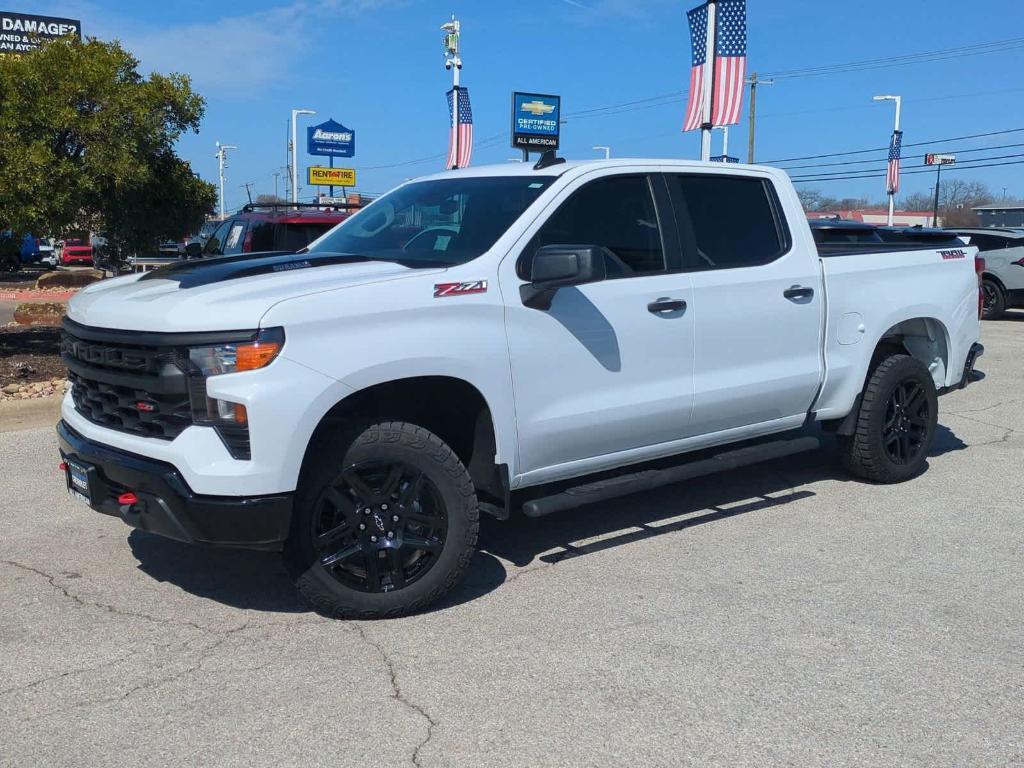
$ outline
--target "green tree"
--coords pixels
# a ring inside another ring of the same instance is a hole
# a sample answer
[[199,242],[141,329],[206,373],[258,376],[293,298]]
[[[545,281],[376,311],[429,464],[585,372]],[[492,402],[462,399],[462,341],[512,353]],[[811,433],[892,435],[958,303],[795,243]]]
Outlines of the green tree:
[[177,140],[185,131],[198,131],[205,103],[192,89],[187,75],[140,75],[137,60],[117,43],[61,39],[23,56],[0,58],[0,226],[23,232],[62,234],[74,230],[103,231],[115,251],[122,253],[151,248],[156,238],[177,237],[197,229],[216,201],[214,186],[199,179],[173,149]]

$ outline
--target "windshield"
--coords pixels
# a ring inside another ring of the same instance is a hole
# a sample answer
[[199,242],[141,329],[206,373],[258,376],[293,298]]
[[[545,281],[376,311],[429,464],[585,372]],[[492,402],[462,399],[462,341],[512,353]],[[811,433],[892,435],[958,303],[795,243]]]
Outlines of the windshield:
[[515,176],[455,178],[420,182],[404,186],[375,201],[370,208],[344,222],[309,249],[310,253],[341,253],[357,255],[370,259],[393,260],[411,264],[450,266],[464,263],[476,258],[491,248],[500,236],[553,181],[553,176]]

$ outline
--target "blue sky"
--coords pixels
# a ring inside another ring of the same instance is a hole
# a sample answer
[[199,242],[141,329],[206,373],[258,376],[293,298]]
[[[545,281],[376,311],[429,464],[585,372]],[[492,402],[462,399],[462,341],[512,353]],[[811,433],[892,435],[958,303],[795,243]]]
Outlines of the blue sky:
[[[141,2],[94,0],[5,2],[7,9],[81,18],[85,35],[119,39],[142,60],[143,69],[186,72],[209,102],[200,134],[184,137],[178,149],[205,179],[216,180],[215,140],[240,146],[231,158],[226,191],[229,208],[245,201],[244,182],[253,182],[256,192],[273,192],[273,172],[285,164],[287,123],[291,107],[316,109],[316,122],[331,117],[357,130],[359,189],[379,193],[405,178],[436,171],[444,159],[380,168],[445,152],[447,139],[446,93],[451,77],[444,69],[439,26],[455,11],[463,22],[463,84],[471,89],[478,146],[473,163],[504,162],[518,154],[503,141],[480,147],[480,141],[508,131],[510,93],[515,89],[562,94],[563,114],[683,91],[688,84],[689,38],[684,12],[697,0],[515,0],[511,2],[452,0],[245,0]],[[1008,51],[900,67],[780,81],[759,95],[758,160],[765,160],[886,146],[892,125],[892,105],[871,101],[876,93],[902,94],[905,143],[1024,127],[1024,47]],[[845,4],[787,0],[748,0],[750,70],[779,71],[965,46],[1024,35],[1024,6],[1017,0],[985,0],[970,5],[950,0],[867,0]],[[610,145],[617,156],[697,157],[699,138],[678,132],[685,106],[681,97],[601,116],[572,118],[563,126],[563,155],[572,158],[595,157],[592,145]],[[1024,165],[958,172],[960,178],[981,180],[1010,196],[1024,197]],[[1024,132],[979,140],[952,142],[907,150],[904,170],[917,170],[924,152],[1024,143]],[[828,194],[884,196],[883,180],[857,180],[812,184]],[[746,157],[746,106],[742,124],[732,130],[730,153]],[[928,190],[932,175],[905,175],[902,193]],[[1013,148],[971,153],[976,156],[1022,153]],[[300,156],[300,170],[313,160]]]

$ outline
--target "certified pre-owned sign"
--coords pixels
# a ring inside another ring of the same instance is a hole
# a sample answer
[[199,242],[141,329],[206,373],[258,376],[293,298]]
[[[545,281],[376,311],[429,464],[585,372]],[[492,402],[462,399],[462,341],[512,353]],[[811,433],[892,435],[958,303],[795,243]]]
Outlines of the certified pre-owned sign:
[[320,186],[334,186],[351,187],[356,185],[356,173],[354,169],[313,166],[308,168],[308,184]]
[[559,149],[560,128],[560,96],[515,92],[513,96],[512,113],[512,145],[520,149],[542,151]]
[[81,39],[81,23],[77,20],[0,11],[0,55],[20,55],[37,49],[43,41],[71,35]]

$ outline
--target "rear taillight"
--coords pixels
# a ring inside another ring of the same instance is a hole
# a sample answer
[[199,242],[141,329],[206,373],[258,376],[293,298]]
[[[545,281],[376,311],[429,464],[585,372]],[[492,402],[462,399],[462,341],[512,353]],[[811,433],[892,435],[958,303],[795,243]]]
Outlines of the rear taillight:
[[978,280],[978,316],[979,320],[983,318],[984,310],[984,295],[982,287],[982,276],[986,268],[986,262],[984,258],[979,255],[975,255],[975,269]]

